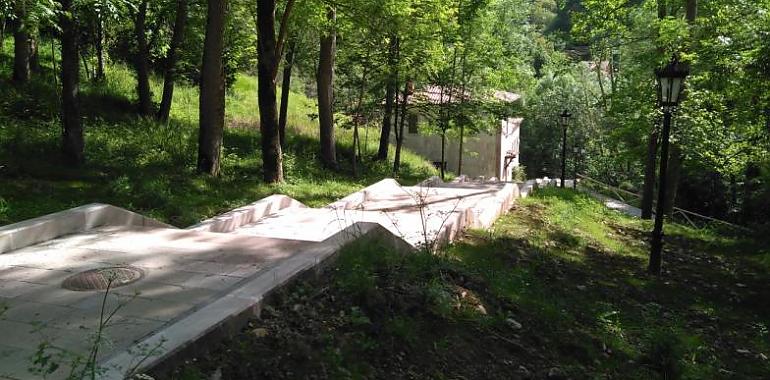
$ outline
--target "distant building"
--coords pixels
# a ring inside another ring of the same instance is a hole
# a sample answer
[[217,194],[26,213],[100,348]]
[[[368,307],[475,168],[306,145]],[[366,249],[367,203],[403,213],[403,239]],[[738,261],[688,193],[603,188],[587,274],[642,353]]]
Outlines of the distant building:
[[[421,134],[418,125],[421,117],[415,114],[410,114],[405,132],[403,146],[432,161],[438,167],[443,164],[445,169],[459,175],[464,175],[473,178],[482,176],[488,178],[494,177],[504,181],[512,180],[512,170],[519,165],[520,128],[523,118],[511,116],[499,121],[498,126],[490,131],[465,136],[463,140],[462,171],[458,170],[460,159],[460,143],[458,139],[446,138],[444,163],[441,162],[441,136],[435,132],[430,134]],[[414,95],[415,102],[425,102],[435,104],[440,104],[442,95],[440,86],[429,86]],[[520,100],[520,95],[503,91],[495,91],[493,97],[502,102],[511,103]],[[453,94],[455,100],[460,94]],[[396,142],[393,135],[391,141]]]

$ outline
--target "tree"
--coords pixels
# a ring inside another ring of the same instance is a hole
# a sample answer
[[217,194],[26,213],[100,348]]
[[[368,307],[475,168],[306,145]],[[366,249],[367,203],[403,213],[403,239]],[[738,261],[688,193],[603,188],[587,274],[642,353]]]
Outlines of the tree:
[[178,57],[178,52],[184,40],[184,35],[187,21],[188,7],[188,0],[177,0],[175,19],[172,38],[166,57],[163,91],[158,114],[158,120],[164,123],[168,123],[173,97],[174,87],[174,83],[176,79],[176,69]]
[[197,167],[198,172],[218,176],[220,171],[220,160],[224,127],[225,107],[225,82],[223,56],[224,48],[224,34],[228,4],[227,0],[209,0],[208,4],[205,41],[204,40],[203,60],[201,72],[199,116],[199,143]]
[[63,132],[62,137],[62,150],[65,161],[71,165],[78,166],[84,162],[84,142],[83,129],[81,123],[78,99],[79,87],[79,65],[78,32],[76,16],[74,11],[73,0],[59,0],[60,7],[59,25],[61,29],[61,54],[62,58],[61,69],[62,97],[62,108],[61,106]]
[[284,10],[277,37],[275,29],[275,22],[276,0],[257,0],[258,51],[258,95],[263,165],[263,174],[265,182],[271,183],[282,182],[284,178],[282,160],[282,154],[278,124],[278,117],[276,91],[276,80],[279,64],[282,56],[287,33],[287,26],[294,0],[288,0]]
[[336,49],[336,33],[334,23],[336,19],[336,12],[333,7],[329,7],[327,11],[327,18],[330,24],[327,29],[320,38],[320,47],[319,60],[317,74],[318,104],[320,135],[320,150],[322,163],[327,167],[336,169],[337,165],[334,131],[334,69]]
[[14,51],[13,80],[18,83],[25,83],[29,81],[31,69],[30,67],[31,51],[32,48],[28,23],[28,0],[17,0],[14,6],[15,25],[13,34],[14,38]]
[[289,95],[291,91],[291,77],[294,64],[296,48],[296,38],[291,38],[288,47],[285,58],[284,65],[282,82],[281,97],[279,120],[279,126],[278,124],[281,148],[285,150],[286,142],[286,129],[288,114]]
[[149,0],[142,0],[136,13],[135,18],[135,33],[137,44],[137,51],[135,57],[135,65],[137,76],[137,89],[139,104],[139,113],[144,116],[148,116],[152,115],[152,102],[150,85],[149,80],[150,71],[149,64],[149,52],[146,31],[146,24],[148,5]]

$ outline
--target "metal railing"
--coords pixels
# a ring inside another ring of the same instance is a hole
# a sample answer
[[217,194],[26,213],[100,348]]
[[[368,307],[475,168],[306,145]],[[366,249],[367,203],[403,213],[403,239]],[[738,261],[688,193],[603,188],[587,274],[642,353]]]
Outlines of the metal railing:
[[[746,227],[691,211],[685,210],[678,207],[672,207],[672,216],[695,228],[702,228],[711,224],[716,224],[744,231],[751,232],[752,230]],[[577,174],[577,177],[582,180],[578,182],[581,186],[591,188],[595,186],[601,188],[603,195],[612,196],[625,203],[638,207],[641,201],[641,195],[636,193],[619,188],[581,174]],[[585,186],[582,182],[587,182],[592,185]],[[653,201],[653,208],[655,205],[655,201]]]

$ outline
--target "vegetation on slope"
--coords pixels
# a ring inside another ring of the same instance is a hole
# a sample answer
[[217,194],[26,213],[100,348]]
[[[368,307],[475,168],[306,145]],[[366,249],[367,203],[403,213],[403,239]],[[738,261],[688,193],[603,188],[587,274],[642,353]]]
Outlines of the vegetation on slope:
[[585,195],[568,190],[548,189],[520,202],[489,231],[474,231],[441,255],[399,254],[370,243],[348,247],[325,276],[300,282],[276,296],[274,301],[235,338],[221,343],[208,356],[190,359],[172,375],[177,379],[205,379],[217,373],[224,378],[393,378],[486,379],[542,378],[693,379],[715,378],[762,379],[770,372],[770,309],[762,297],[770,292],[770,251],[747,239],[673,225],[668,228],[664,275],[658,279],[645,273],[649,223],[620,215]]
[[[325,205],[362,187],[390,175],[391,163],[364,161],[360,178],[351,176],[352,133],[340,129],[338,140],[341,170],[335,172],[324,169],[317,160],[317,124],[310,117],[315,111],[314,101],[296,93],[291,94],[288,124],[290,131],[284,161],[288,181],[278,186],[262,183],[259,125],[257,113],[256,78],[240,74],[227,97],[227,127],[225,131],[222,175],[217,178],[195,174],[195,160],[197,148],[198,88],[180,83],[176,88],[170,123],[166,127],[153,120],[134,116],[135,79],[130,68],[117,64],[107,67],[107,81],[102,83],[84,82],[81,94],[85,116],[87,165],[73,170],[59,161],[58,95],[49,70],[37,76],[27,86],[17,86],[8,81],[7,67],[0,65],[0,86],[4,89],[0,101],[0,225],[18,221],[92,202],[108,203],[151,216],[178,226],[187,226],[202,219],[245,204],[274,193],[284,193],[312,206]],[[434,174],[434,168],[419,156],[405,153],[400,181],[412,183]],[[362,130],[362,150],[367,154],[375,154],[377,147],[376,130]],[[152,79],[153,92],[159,93],[162,82]],[[41,51],[43,64],[51,60]],[[6,54],[10,54],[11,45],[6,43]]]

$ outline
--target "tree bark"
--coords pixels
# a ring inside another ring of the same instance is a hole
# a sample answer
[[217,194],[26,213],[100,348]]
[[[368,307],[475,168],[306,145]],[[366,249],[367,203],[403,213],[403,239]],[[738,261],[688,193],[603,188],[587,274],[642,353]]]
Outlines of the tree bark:
[[686,20],[691,24],[694,22],[697,17],[698,1],[696,0],[686,0],[685,13],[686,11]]
[[396,37],[391,37],[388,55],[388,77],[386,85],[386,91],[384,112],[383,121],[379,143],[379,147],[376,160],[386,160],[388,155],[393,114],[394,98],[396,97],[397,89],[397,70],[395,66],[397,61],[399,46],[399,39]]
[[287,21],[293,4],[293,0],[288,0],[284,11],[278,36],[275,35],[275,16],[276,0],[257,0],[258,53],[258,98],[260,117],[260,125],[263,165],[263,175],[265,182],[272,183],[283,182],[284,178],[282,163],[282,154],[278,124],[278,116],[276,92],[276,77],[285,38]]
[[146,20],[148,4],[148,0],[143,0],[140,4],[136,17],[135,24],[135,33],[137,41],[137,53],[135,59],[135,64],[137,75],[137,88],[139,104],[139,113],[144,116],[150,116],[152,113],[152,104],[149,80],[149,54],[146,33]]
[[648,139],[647,154],[645,164],[645,175],[644,179],[641,206],[642,219],[652,219],[653,201],[654,197],[656,160],[658,143],[658,132],[657,128],[654,128]]
[[158,120],[163,123],[167,123],[169,119],[172,104],[174,88],[176,77],[176,69],[178,57],[178,52],[184,40],[184,35],[186,27],[188,12],[188,5],[187,0],[177,0],[176,12],[172,40],[166,58],[166,69],[164,75],[164,83],[162,97],[158,114]]
[[26,21],[26,0],[16,1],[15,14],[16,18],[14,32],[14,62],[12,78],[14,82],[21,83],[25,83],[29,81],[30,77],[30,54],[31,56],[30,38]]
[[400,113],[400,122],[396,117],[396,126],[398,130],[397,137],[397,141],[394,161],[393,172],[394,177],[398,175],[400,168],[400,161],[404,135],[404,126],[406,119],[408,100],[409,94],[409,90],[411,83],[410,81],[407,81],[404,86],[403,97]]
[[65,162],[73,166],[80,166],[84,161],[84,139],[80,116],[78,100],[79,84],[79,63],[77,23],[74,17],[73,0],[59,0],[61,6],[60,25],[61,29],[62,59],[61,79],[62,85],[62,123],[63,127],[62,142],[62,151]]
[[30,72],[35,73],[39,73],[41,70],[40,62],[39,53],[38,39],[34,38],[30,36],[29,40],[29,66]]
[[[320,48],[319,61],[317,75],[318,107],[320,134],[320,155],[322,163],[327,167],[336,169],[337,167],[334,126],[334,114],[333,110],[334,96],[334,65],[336,50],[336,31],[333,25],[320,37]],[[336,21],[336,12],[331,6],[327,11],[327,18],[332,24]]]
[[293,37],[289,44],[285,59],[282,82],[279,121],[278,125],[281,148],[285,150],[286,144],[286,128],[288,113],[288,108],[292,71],[294,63],[294,57],[296,45],[296,41]]
[[225,112],[225,84],[223,54],[224,50],[224,34],[227,10],[227,0],[209,0],[207,13],[206,32],[204,44],[200,86],[199,129],[199,144],[197,168],[198,172],[211,174],[215,176],[219,175]]
[[104,29],[102,13],[99,12],[97,21],[96,26],[96,39],[95,44],[97,59],[97,64],[96,73],[94,79],[97,81],[103,81],[106,77],[105,73],[104,44]]

